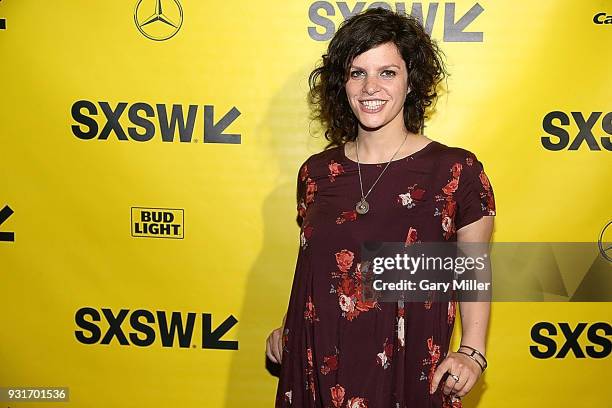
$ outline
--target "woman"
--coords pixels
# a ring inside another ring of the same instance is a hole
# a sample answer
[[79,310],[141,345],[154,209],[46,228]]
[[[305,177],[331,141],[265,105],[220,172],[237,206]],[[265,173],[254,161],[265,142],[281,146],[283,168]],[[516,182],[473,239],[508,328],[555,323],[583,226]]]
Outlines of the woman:
[[300,245],[289,305],[282,327],[272,332],[267,341],[266,353],[271,360],[282,364],[276,400],[276,407],[347,407],[352,408],[461,407],[460,397],[468,393],[486,367],[485,336],[489,314],[489,302],[461,302],[462,345],[455,353],[448,350],[455,317],[455,302],[378,302],[363,300],[359,257],[360,245],[365,240],[412,243],[423,242],[490,241],[495,211],[493,191],[481,164],[470,151],[436,142],[420,133],[426,114],[436,97],[436,87],[446,74],[437,46],[424,31],[417,19],[382,9],[371,9],[344,22],[331,41],[322,63],[310,76],[310,98],[318,118],[326,128],[327,149],[311,156],[301,165],[297,179],[298,220],[300,224]]

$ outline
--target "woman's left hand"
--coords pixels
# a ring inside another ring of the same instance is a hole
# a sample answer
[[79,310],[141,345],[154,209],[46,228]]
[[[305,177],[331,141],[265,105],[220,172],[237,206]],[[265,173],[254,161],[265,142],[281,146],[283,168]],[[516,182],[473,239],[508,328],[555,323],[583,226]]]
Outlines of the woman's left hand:
[[[443,393],[447,395],[452,394],[461,397],[468,393],[481,375],[481,370],[478,364],[463,353],[450,352],[437,368],[434,373],[430,390],[430,393],[434,393],[446,371],[450,373],[443,385]],[[452,375],[458,376],[459,380],[457,381]]]

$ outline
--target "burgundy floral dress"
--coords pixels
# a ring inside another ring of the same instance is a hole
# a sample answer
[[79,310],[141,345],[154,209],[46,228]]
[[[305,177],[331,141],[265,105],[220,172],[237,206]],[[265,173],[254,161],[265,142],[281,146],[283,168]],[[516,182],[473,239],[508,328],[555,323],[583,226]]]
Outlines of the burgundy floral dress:
[[[493,191],[482,165],[470,151],[433,141],[407,158],[393,160],[367,199],[371,208],[365,216],[356,213],[355,204],[361,198],[357,163],[347,158],[342,145],[310,156],[299,169],[297,180],[297,211],[300,224],[300,244],[283,335],[282,362],[275,407],[386,408],[462,407],[460,399],[444,396],[441,386],[430,396],[429,389],[435,369],[447,354],[455,318],[456,302],[381,302],[363,301],[359,260],[361,243],[367,240],[407,243],[456,241],[456,230],[487,215],[496,215]],[[386,164],[361,164],[364,191],[368,190]]]

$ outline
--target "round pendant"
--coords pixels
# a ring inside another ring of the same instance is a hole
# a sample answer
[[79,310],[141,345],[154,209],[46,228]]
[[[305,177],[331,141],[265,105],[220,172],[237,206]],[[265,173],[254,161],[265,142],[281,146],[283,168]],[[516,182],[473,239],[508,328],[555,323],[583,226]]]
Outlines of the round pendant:
[[367,213],[369,209],[369,205],[367,201],[366,200],[362,198],[359,202],[356,203],[356,212],[363,215]]

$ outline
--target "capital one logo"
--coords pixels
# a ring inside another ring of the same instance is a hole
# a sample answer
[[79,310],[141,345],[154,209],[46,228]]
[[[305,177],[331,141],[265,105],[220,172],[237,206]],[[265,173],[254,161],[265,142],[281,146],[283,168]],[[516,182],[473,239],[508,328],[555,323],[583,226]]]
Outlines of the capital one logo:
[[608,15],[608,14],[604,12],[600,12],[596,14],[595,14],[593,18],[593,22],[598,25],[602,25],[604,24],[608,25],[612,25],[612,15]]
[[178,0],[138,0],[135,7],[134,16],[134,20],[139,32],[149,39],[156,41],[161,41],[170,39],[180,30],[183,20],[183,11],[181,5]]

